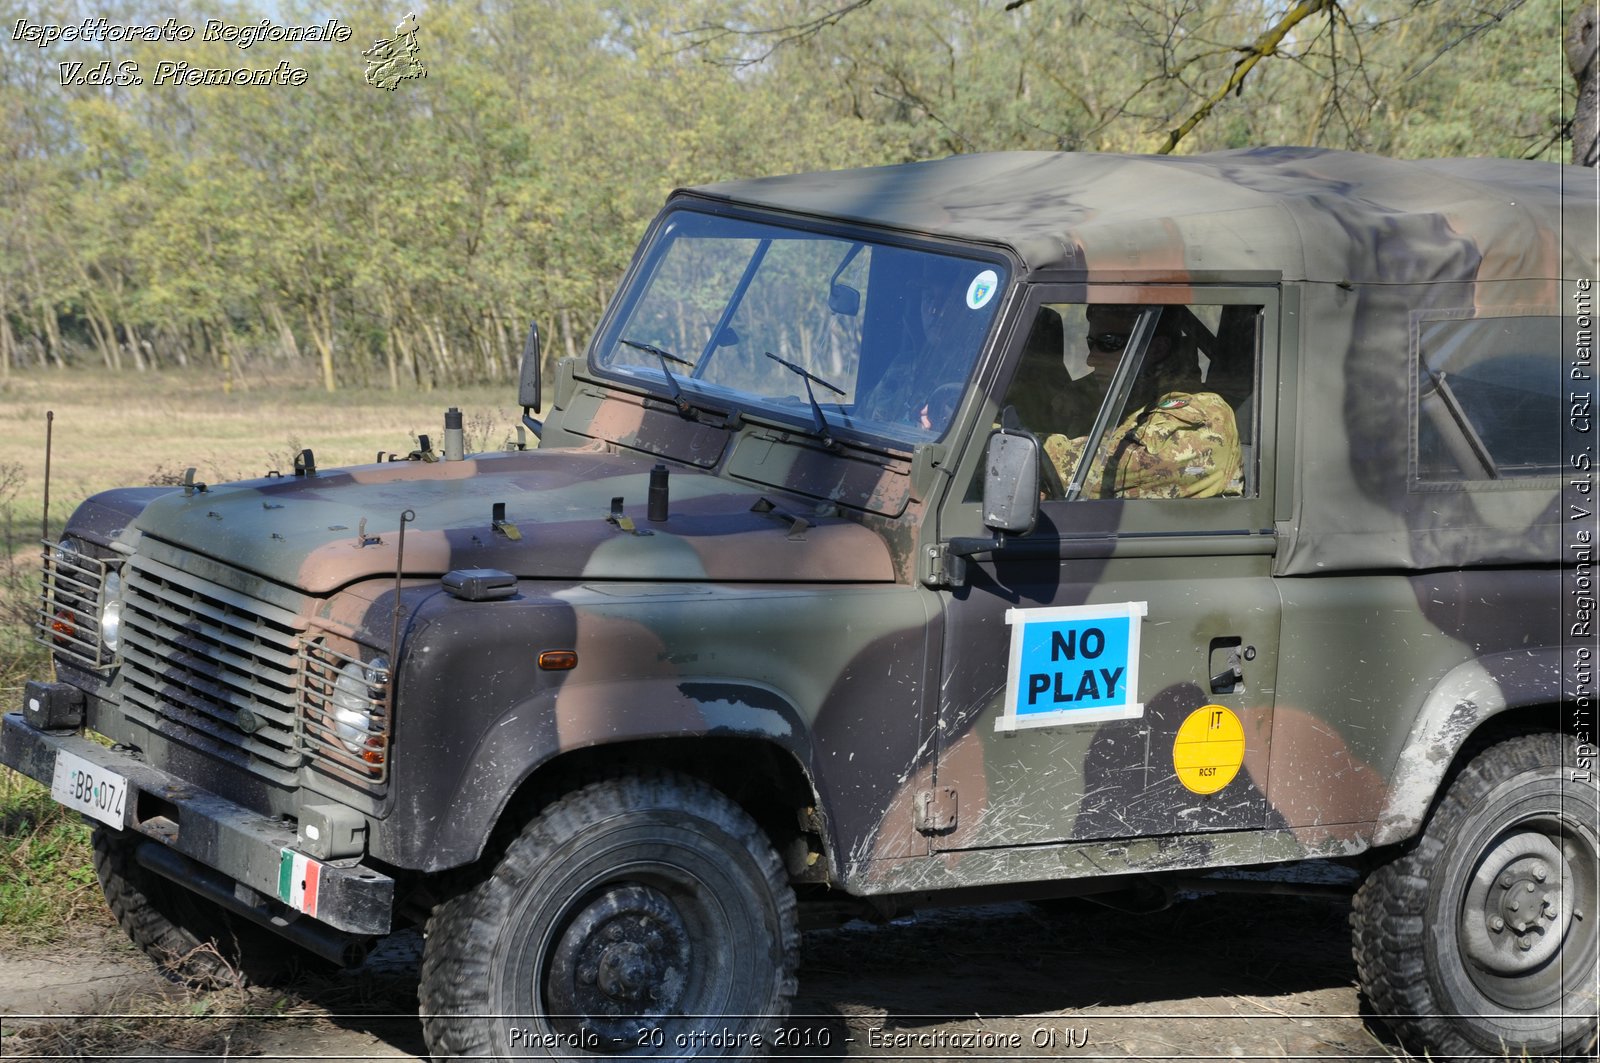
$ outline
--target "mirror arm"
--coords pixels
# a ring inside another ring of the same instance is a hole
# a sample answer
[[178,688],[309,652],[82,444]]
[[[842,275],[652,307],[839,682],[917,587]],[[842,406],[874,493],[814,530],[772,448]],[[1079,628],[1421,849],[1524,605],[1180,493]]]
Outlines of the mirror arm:
[[969,557],[981,553],[992,552],[1003,548],[1006,542],[1006,535],[998,532],[991,537],[954,537],[947,541],[946,549],[949,554],[958,557]]
[[534,418],[530,415],[530,409],[524,406],[521,418],[522,423],[528,428],[537,439],[542,439],[542,434],[543,426],[542,421]]

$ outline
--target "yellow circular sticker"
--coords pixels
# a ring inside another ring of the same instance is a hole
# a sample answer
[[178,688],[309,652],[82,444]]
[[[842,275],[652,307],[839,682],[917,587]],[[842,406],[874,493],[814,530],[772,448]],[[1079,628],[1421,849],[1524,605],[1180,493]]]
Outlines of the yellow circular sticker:
[[1191,713],[1177,731],[1173,751],[1174,767],[1179,780],[1192,792],[1203,795],[1217,792],[1229,784],[1237,774],[1242,764],[1245,747],[1245,738],[1242,724],[1237,715],[1224,706],[1205,705]]

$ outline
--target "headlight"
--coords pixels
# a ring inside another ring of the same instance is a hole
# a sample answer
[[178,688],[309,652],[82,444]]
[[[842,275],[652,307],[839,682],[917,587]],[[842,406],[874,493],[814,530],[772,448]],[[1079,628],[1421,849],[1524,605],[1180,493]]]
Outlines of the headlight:
[[117,571],[118,560],[103,555],[108,552],[70,536],[45,545],[42,591],[36,638],[60,657],[80,666],[104,673],[114,668],[119,637],[123,586]]
[[122,591],[122,583],[118,571],[112,570],[107,573],[101,594],[100,627],[101,638],[106,649],[114,653],[119,647],[120,621],[123,608]]
[[364,664],[352,661],[340,669],[331,697],[336,734],[352,754],[360,754],[367,749],[367,737],[375,731],[372,716],[375,709],[381,706],[388,677],[388,662],[380,657]]
[[391,667],[388,660],[371,650],[334,636],[312,638],[300,647],[300,683],[296,709],[297,742],[313,767],[362,786],[380,786],[388,780],[388,746],[392,736],[391,703]]

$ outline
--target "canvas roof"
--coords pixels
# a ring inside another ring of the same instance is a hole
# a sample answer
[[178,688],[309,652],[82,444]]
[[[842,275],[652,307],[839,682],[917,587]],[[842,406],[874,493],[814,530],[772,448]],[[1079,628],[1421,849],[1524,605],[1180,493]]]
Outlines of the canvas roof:
[[922,234],[1005,245],[1030,269],[1170,271],[1179,274],[1216,270],[1267,270],[1287,279],[1343,283],[1456,281],[1594,275],[1595,174],[1586,168],[1504,159],[1399,160],[1326,149],[1278,147],[1178,156],[1026,152],[976,154],[892,166],[724,182],[687,190],[693,194],[804,214],[832,217]]

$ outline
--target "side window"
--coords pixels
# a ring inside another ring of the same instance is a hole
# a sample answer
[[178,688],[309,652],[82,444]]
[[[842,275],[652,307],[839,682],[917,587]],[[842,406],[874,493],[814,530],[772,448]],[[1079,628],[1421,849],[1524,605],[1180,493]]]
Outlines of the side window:
[[1254,424],[1261,306],[1099,304],[1043,304],[1037,311],[1004,403],[1044,445],[1046,497],[1071,499],[1241,497],[1255,494]]
[[1552,314],[1509,317],[1463,317],[1419,320],[1413,330],[1415,358],[1414,447],[1413,478],[1417,484],[1435,486],[1558,475],[1561,470],[1561,365],[1554,352],[1561,350],[1561,318]]

